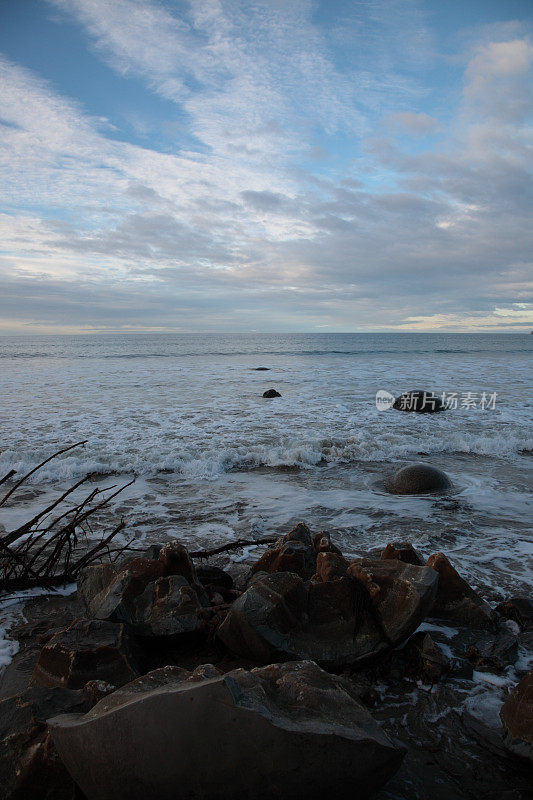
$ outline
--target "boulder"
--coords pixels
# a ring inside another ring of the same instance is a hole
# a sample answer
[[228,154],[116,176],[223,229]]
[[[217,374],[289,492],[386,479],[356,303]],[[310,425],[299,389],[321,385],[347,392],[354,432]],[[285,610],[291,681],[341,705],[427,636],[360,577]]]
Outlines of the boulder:
[[265,572],[269,573],[280,572],[292,572],[305,579],[309,579],[316,572],[316,558],[317,552],[313,545],[313,537],[308,527],[303,523],[298,523],[289,533],[279,538],[274,545],[265,552],[252,567],[252,573]]
[[414,633],[407,644],[400,652],[406,662],[407,674],[412,678],[421,680],[427,684],[433,684],[439,681],[443,675],[449,672],[451,667],[450,662],[436,642],[425,632]]
[[41,651],[31,679],[31,684],[37,686],[81,689],[91,680],[101,681],[117,686],[125,684],[140,674],[138,649],[124,625],[105,621],[80,619],[75,621],[67,628],[54,634],[44,646]]
[[394,402],[392,407],[397,410],[409,412],[428,413],[435,413],[445,410],[445,406],[442,400],[432,392],[417,390],[402,393]]
[[185,548],[178,542],[173,541],[157,550],[157,557],[153,559],[143,557],[130,560],[118,570],[106,565],[90,566],[83,571],[78,582],[78,590],[89,615],[98,619],[123,622],[129,625],[135,634],[145,636],[158,636],[188,633],[199,630],[202,624],[201,609],[209,605],[209,598],[203,586],[198,580],[194,566]]
[[503,672],[506,667],[515,663],[518,656],[518,638],[510,632],[502,631],[495,636],[487,635],[468,647],[466,651],[466,656],[476,669],[483,671],[496,672]]
[[418,566],[423,566],[424,563],[421,557],[410,542],[396,542],[387,544],[385,548],[382,550],[380,555],[382,559],[395,559]]
[[511,692],[501,709],[500,715],[504,728],[506,745],[512,752],[533,762],[533,670],[531,670]]
[[498,614],[504,618],[514,621],[518,624],[522,631],[529,631],[533,630],[533,602],[528,598],[512,598],[499,604],[495,609]]
[[393,745],[354,694],[347,679],[329,675],[312,662],[304,661],[251,670],[237,669],[222,676],[208,664],[192,673],[158,671],[153,682],[150,675],[101,701],[87,714],[62,715],[49,720],[53,741],[70,772],[90,800],[144,800],[148,798],[175,800],[177,795],[193,800],[269,800],[273,798],[321,800],[325,797],[366,798],[380,788],[399,768],[404,752]]
[[446,473],[431,465],[423,463],[412,464],[402,468],[385,480],[385,487],[390,493],[399,494],[442,493],[452,490],[452,484]]
[[256,371],[269,371],[270,369],[270,368],[262,366],[258,367],[253,369]]
[[274,389],[269,389],[263,393],[263,398],[274,398],[281,397],[281,394]]
[[0,701],[0,797],[4,800],[27,798],[42,798],[46,800],[73,800],[76,795],[76,786],[59,757],[48,733],[46,722],[48,717],[64,712],[85,712],[91,707],[82,692],[63,689],[30,688],[21,694],[15,695]]
[[300,575],[288,572],[259,573],[248,589],[233,604],[218,631],[219,636],[229,649],[241,656],[264,663],[280,659],[311,659],[328,668],[334,669],[363,663],[402,641],[415,631],[431,608],[437,589],[437,575],[433,570],[402,563],[397,560],[358,560],[349,565],[338,553],[324,552],[317,555],[317,571],[311,580],[304,581]]
[[469,585],[458,573],[444,554],[437,553],[430,556],[426,564],[437,572],[439,577],[437,594],[432,614],[450,619],[470,627],[492,630],[494,626],[492,610],[488,604]]

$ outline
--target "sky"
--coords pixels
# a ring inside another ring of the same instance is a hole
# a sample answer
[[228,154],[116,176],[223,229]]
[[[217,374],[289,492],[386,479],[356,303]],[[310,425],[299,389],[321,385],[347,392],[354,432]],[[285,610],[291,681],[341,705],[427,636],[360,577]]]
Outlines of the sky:
[[0,0],[0,333],[331,331],[439,331],[519,332],[533,329],[532,275],[532,4],[527,0],[33,0]]

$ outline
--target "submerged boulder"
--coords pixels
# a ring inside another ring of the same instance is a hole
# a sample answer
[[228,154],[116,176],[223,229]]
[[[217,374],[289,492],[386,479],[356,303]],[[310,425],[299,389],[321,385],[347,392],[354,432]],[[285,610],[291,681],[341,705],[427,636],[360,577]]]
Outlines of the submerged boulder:
[[277,390],[273,389],[269,389],[263,393],[263,398],[274,398],[281,397],[281,395]]
[[436,571],[439,576],[437,595],[433,609],[433,614],[447,618],[471,627],[491,630],[494,626],[492,609],[480,596],[458,573],[443,553],[435,553],[428,558],[427,565]]
[[75,621],[67,628],[54,634],[41,651],[31,679],[32,686],[61,687],[81,690],[89,681],[101,681],[117,686],[127,683],[140,674],[138,649],[124,625],[100,620],[81,620]]
[[349,680],[325,673],[313,661],[273,665],[248,671],[239,668],[222,676],[208,664],[192,673],[160,669],[99,702],[88,714],[62,715],[49,721],[53,740],[66,766],[89,800],[108,798],[174,800],[176,793],[191,800],[269,800],[273,798],[322,800],[326,795],[341,798],[366,798],[382,786],[399,768],[404,752],[393,745],[355,696]]
[[159,636],[195,632],[202,624],[201,609],[209,605],[209,598],[203,586],[198,580],[194,566],[185,548],[178,542],[170,542],[157,551],[157,558],[135,558],[117,570],[107,565],[97,565],[85,568],[78,582],[78,591],[90,615],[95,618],[127,623],[135,634],[146,636]]
[[402,393],[394,402],[392,407],[397,410],[409,412],[428,413],[433,413],[445,410],[445,406],[443,402],[437,395],[432,392],[417,390]]
[[437,589],[437,575],[433,570],[402,563],[397,560],[358,560],[349,565],[339,553],[324,552],[317,555],[317,571],[311,580],[304,581],[300,575],[290,572],[259,573],[245,593],[234,602],[217,633],[228,648],[239,655],[264,663],[278,659],[311,659],[331,669],[362,663],[402,641],[414,632],[431,608]]
[[389,478],[385,480],[385,487],[390,493],[397,494],[414,494],[444,492],[449,491],[452,487],[452,483],[446,474],[439,469],[431,465],[422,463],[407,466],[400,469]]
[[514,753],[528,759],[533,762],[533,671],[532,669],[512,691],[503,705],[500,713],[500,717],[504,726],[506,746]]

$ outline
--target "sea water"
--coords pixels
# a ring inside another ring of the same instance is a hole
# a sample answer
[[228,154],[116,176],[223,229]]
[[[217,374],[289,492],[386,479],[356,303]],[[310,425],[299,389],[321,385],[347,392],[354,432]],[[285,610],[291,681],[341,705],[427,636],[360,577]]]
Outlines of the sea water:
[[[52,461],[36,474],[28,488],[3,511],[0,523],[8,530],[28,517],[29,513],[88,472],[96,473],[101,487],[137,479],[108,511],[109,523],[123,515],[127,524],[124,536],[141,544],[176,536],[195,548],[218,545],[242,536],[251,538],[285,531],[302,519],[314,530],[329,530],[349,555],[379,547],[393,540],[410,540],[424,555],[443,550],[467,579],[493,598],[528,591],[532,582],[531,475],[533,399],[531,395],[533,336],[524,334],[393,334],[209,334],[4,337],[0,338],[0,477],[12,468],[22,475],[57,449],[86,438],[88,444]],[[448,472],[455,489],[450,496],[391,496],[383,488],[383,478],[410,462],[428,462]],[[378,409],[374,398],[380,389],[396,395],[416,388],[443,394],[452,407],[441,414],[420,414]],[[283,396],[268,401],[261,396],[272,387]]]

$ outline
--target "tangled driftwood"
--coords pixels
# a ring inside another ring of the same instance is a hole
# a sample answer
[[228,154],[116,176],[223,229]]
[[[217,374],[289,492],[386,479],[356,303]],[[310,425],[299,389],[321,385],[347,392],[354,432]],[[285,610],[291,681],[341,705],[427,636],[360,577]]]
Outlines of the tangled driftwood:
[[[0,536],[0,591],[14,591],[38,586],[51,587],[74,581],[82,568],[111,553],[109,546],[111,542],[123,529],[125,524],[122,519],[110,533],[106,533],[95,539],[90,522],[92,516],[103,509],[118,495],[135,481],[130,481],[117,489],[116,485],[104,489],[94,488],[82,501],[68,507],[68,498],[78,489],[93,478],[92,474],[87,474],[35,515],[14,530]],[[85,444],[86,440],[66,447],[54,453],[14,483],[0,501],[0,509],[27,480],[47,463],[59,456]],[[0,486],[13,478],[17,471],[12,470],[0,480]],[[114,550],[116,557],[129,547],[125,546]],[[86,549],[82,551],[79,545],[85,545]]]

